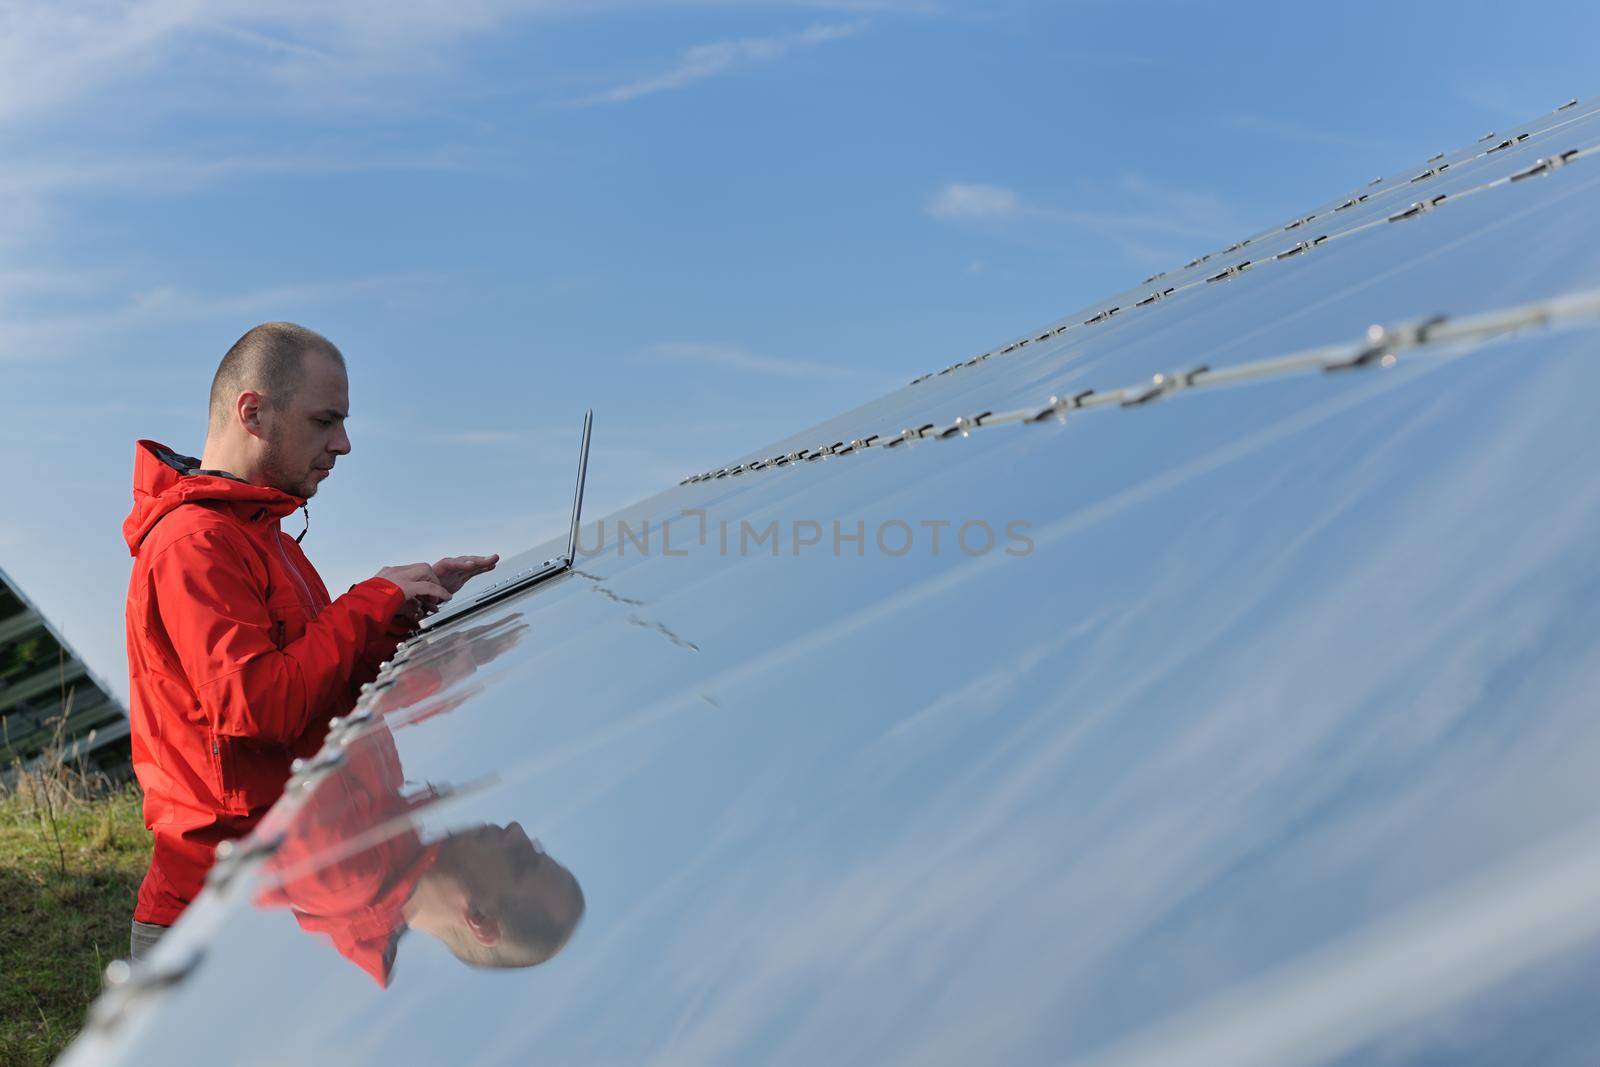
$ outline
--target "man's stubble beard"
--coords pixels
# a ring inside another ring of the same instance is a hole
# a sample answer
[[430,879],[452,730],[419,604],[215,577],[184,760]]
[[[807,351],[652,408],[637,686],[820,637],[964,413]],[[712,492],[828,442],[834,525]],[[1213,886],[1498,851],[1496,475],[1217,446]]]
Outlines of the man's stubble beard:
[[289,466],[276,442],[268,440],[265,444],[262,461],[263,473],[269,486],[294,496],[307,499],[315,495],[319,481],[313,476],[291,473]]

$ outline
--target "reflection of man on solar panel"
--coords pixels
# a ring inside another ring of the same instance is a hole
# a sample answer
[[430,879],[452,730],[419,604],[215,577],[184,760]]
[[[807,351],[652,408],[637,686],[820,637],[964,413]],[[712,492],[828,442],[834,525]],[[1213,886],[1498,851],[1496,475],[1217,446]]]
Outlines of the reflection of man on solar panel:
[[290,907],[302,929],[328,936],[335,948],[387,988],[401,937],[410,928],[432,934],[464,962],[479,967],[527,967],[546,961],[563,948],[584,912],[583,893],[570,871],[552,858],[515,821],[503,826],[482,824],[428,843],[418,831],[411,813],[441,795],[430,786],[407,792],[391,733],[385,726],[352,740],[340,770],[322,781],[295,813],[265,872],[267,887],[256,896],[258,907]]
[[[528,627],[519,612],[513,612],[484,625],[432,634],[428,643],[407,660],[405,669],[386,681],[370,707],[395,729],[413,725],[452,709],[467,694],[456,684],[516,644]],[[420,707],[423,701],[446,690],[455,690],[455,696]]]

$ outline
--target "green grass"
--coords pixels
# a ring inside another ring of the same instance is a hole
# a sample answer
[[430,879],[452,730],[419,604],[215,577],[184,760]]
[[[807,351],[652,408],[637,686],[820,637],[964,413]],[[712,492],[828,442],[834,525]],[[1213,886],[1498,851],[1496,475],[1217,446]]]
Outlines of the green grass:
[[29,779],[15,792],[0,795],[0,1066],[48,1064],[81,1027],[88,1005],[98,993],[105,964],[127,955],[130,918],[137,890],[150,858],[150,838],[140,815],[140,794],[131,786],[115,790],[60,787],[60,782],[40,786]]

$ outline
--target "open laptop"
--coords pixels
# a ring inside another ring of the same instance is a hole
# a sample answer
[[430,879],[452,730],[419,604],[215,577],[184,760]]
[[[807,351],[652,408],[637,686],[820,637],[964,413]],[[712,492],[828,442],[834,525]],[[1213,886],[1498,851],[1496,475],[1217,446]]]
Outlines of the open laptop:
[[494,580],[489,584],[464,596],[458,594],[437,613],[423,622],[423,629],[431,629],[548,581],[570,571],[575,563],[591,433],[593,412],[590,408],[584,416],[575,490],[565,554],[503,576],[490,575]]

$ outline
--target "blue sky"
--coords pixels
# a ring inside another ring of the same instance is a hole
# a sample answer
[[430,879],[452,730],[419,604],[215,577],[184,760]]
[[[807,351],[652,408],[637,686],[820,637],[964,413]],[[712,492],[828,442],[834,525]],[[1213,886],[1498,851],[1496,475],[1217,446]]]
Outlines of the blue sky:
[[10,473],[0,518],[0,561],[116,690],[125,692],[121,614],[129,559],[119,537],[136,437],[199,453],[209,377],[225,348],[254,322],[287,317],[330,335],[351,362],[354,453],[316,499],[307,549],[335,591],[383,566],[453,552],[518,551],[561,528],[582,408],[597,409],[589,498],[594,516],[1001,341],[1389,171],[1594,92],[1600,16],[1590,5],[1067,3],[368,2],[340,5],[160,0],[71,4],[0,1],[0,434]]

